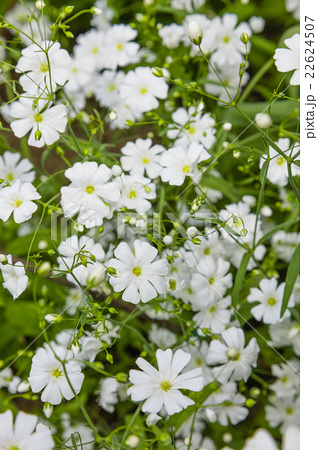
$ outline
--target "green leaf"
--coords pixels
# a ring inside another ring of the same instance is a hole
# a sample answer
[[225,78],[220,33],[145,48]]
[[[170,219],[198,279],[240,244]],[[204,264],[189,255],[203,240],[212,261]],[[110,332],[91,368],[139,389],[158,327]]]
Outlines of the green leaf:
[[257,243],[255,247],[256,247],[262,244],[273,234],[277,231],[281,230],[282,229],[290,227],[295,224],[299,222],[299,219],[295,219],[295,220],[290,221],[280,224],[273,228],[262,237]]
[[293,290],[295,282],[299,273],[300,269],[300,245],[299,243],[294,252],[289,265],[287,272],[286,279],[286,283],[283,298],[280,317],[282,317],[287,309],[289,300]]
[[243,257],[239,268],[236,275],[235,282],[232,294],[232,304],[233,308],[236,308],[237,306],[238,301],[240,292],[247,268],[251,255],[251,253],[247,252],[246,252]]
[[240,196],[236,187],[230,182],[222,178],[213,176],[214,175],[210,175],[203,177],[201,184],[205,186],[216,190],[221,192],[232,201],[235,202],[239,201],[240,197]]

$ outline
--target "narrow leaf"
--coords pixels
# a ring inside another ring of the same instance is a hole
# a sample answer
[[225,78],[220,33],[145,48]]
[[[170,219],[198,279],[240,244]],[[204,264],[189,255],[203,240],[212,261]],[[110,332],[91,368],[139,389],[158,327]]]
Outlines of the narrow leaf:
[[300,245],[299,243],[294,252],[289,265],[287,272],[286,279],[286,283],[284,292],[282,305],[280,317],[283,316],[288,306],[289,301],[294,287],[295,282],[299,273],[300,267]]
[[232,304],[235,309],[237,306],[238,301],[240,292],[247,268],[251,255],[251,253],[247,252],[246,252],[243,257],[239,268],[236,275],[235,282],[232,294]]

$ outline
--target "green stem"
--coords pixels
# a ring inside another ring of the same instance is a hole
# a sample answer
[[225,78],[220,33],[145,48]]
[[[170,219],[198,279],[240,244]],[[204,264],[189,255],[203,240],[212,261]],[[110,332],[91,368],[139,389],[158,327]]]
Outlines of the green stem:
[[248,84],[247,86],[240,97],[240,98],[237,103],[242,103],[248,96],[252,91],[259,81],[263,76],[271,67],[273,64],[273,58],[272,58],[266,62],[259,70]]

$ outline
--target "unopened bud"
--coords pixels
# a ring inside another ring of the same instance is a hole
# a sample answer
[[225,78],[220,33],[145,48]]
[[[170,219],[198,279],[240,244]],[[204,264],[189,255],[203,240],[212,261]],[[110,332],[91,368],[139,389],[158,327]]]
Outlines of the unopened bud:
[[162,419],[159,415],[155,413],[150,413],[152,414],[149,414],[146,420],[147,425],[150,427],[156,425],[157,422]]
[[164,244],[168,246],[172,244],[173,242],[173,237],[168,235],[166,235],[165,237],[164,235],[163,242]]
[[122,169],[119,165],[116,165],[112,166],[112,172],[113,176],[118,177],[122,175]]
[[223,124],[223,129],[226,131],[230,131],[232,128],[232,124],[228,122],[227,122]]
[[140,440],[138,436],[134,435],[131,435],[126,439],[125,444],[125,445],[131,448],[136,448],[139,444]]
[[37,141],[41,139],[42,135],[42,134],[40,130],[36,130],[35,133],[35,140],[37,140]]
[[157,77],[163,77],[163,70],[159,67],[155,67],[153,68],[152,69],[152,73]]
[[240,39],[243,44],[247,44],[249,40],[249,37],[247,33],[242,33],[240,37]]
[[270,116],[266,113],[257,113],[255,117],[255,122],[261,129],[265,129],[269,128],[272,124],[272,120]]
[[39,0],[35,2],[35,7],[39,10],[40,10],[44,9],[45,5],[45,2],[43,0]]
[[53,412],[53,405],[47,402],[44,405],[43,410],[43,414],[49,419],[51,416]]
[[192,226],[187,229],[187,234],[190,239],[192,239],[196,237],[197,235],[198,237],[199,232],[197,228],[193,226]]
[[96,15],[100,15],[102,14],[102,10],[100,8],[94,7],[90,7],[92,8],[90,10],[91,14]]
[[63,320],[61,315],[57,314],[48,314],[43,318],[49,323],[59,323]]
[[202,41],[203,33],[201,27],[197,21],[191,21],[188,26],[188,36],[191,42],[196,45],[200,45]]
[[111,110],[108,115],[109,119],[112,121],[116,120],[117,119],[117,115],[116,111],[112,110]]

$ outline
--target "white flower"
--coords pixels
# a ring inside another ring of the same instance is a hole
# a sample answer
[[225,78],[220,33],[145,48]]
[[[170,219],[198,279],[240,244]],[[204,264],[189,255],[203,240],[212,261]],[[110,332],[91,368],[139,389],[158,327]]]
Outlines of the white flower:
[[36,94],[38,90],[43,90],[51,92],[55,92],[57,85],[63,86],[69,77],[69,68],[71,64],[71,59],[67,51],[60,48],[60,43],[56,42],[45,41],[40,44],[42,45],[33,44],[22,50],[22,55],[17,64],[16,69],[16,73],[20,73],[24,74],[20,76],[19,81],[24,91],[31,95]]
[[[281,283],[278,287],[278,281],[274,278],[269,279],[264,279],[259,282],[260,289],[252,288],[247,300],[249,303],[258,302],[260,303],[251,309],[251,313],[256,320],[261,321],[266,324],[274,324],[282,321],[286,318],[291,316],[289,310],[286,310],[282,318],[280,318],[283,296],[285,287],[285,283]],[[295,305],[293,294],[289,301],[288,306],[291,307]]]
[[[285,158],[279,154],[278,154],[276,150],[269,145],[269,152],[270,160],[267,173],[267,177],[270,181],[270,182],[279,186],[286,186],[288,183],[288,164]],[[299,149],[299,144],[296,144],[291,147],[290,144],[290,140],[287,138],[280,138],[276,143],[281,150],[288,156],[292,156],[293,153],[297,153]],[[299,167],[292,163],[291,168],[292,175],[295,176],[299,173]],[[260,168],[264,165],[265,159],[261,158],[260,161]]]
[[104,66],[105,59],[107,59],[107,54],[105,42],[105,31],[92,29],[85,33],[78,36],[77,40],[76,55],[79,58],[89,58],[91,69],[95,71],[103,70]]
[[32,184],[27,182],[21,184],[19,179],[13,185],[2,188],[0,192],[0,219],[7,222],[12,212],[14,221],[19,224],[30,219],[33,213],[37,210],[37,206],[31,201],[40,199],[41,197]]
[[152,426],[156,425],[157,422],[162,419],[160,416],[155,413],[152,413],[147,416],[146,422],[149,427]]
[[143,214],[151,208],[151,204],[149,200],[156,199],[156,188],[155,184],[151,183],[150,180],[139,175],[132,175],[130,176],[123,176],[119,179],[117,178],[118,183],[118,187],[121,191],[121,196],[116,205],[116,209],[125,208],[135,210],[139,214]]
[[67,83],[64,88],[68,95],[75,93],[80,96],[80,92],[87,92],[90,90],[94,76],[94,69],[91,64],[90,57],[78,55],[77,47],[75,46],[74,50],[75,52],[71,59],[71,63],[69,69],[69,79]]
[[299,393],[300,376],[298,372],[299,370],[299,361],[293,360],[286,363],[275,364],[271,366],[272,374],[278,379],[270,385],[270,389],[274,391],[277,397],[289,397]]
[[146,302],[165,292],[165,276],[168,272],[167,261],[162,259],[153,262],[159,252],[148,243],[137,240],[134,243],[134,254],[126,242],[121,242],[117,247],[114,252],[116,258],[109,261],[108,266],[114,268],[121,273],[118,277],[111,276],[109,281],[116,293],[123,291],[122,300],[137,304],[139,301]]
[[262,33],[265,27],[265,21],[262,17],[258,16],[252,16],[249,20],[249,24],[253,32],[257,34]]
[[245,347],[245,336],[242,329],[232,327],[223,331],[222,334],[223,343],[216,339],[212,341],[210,345],[207,359],[210,364],[222,364],[213,370],[218,381],[223,382],[241,380],[247,381],[252,371],[252,367],[256,367],[259,349],[255,336],[250,340],[249,344]]
[[300,352],[300,327],[299,323],[293,322],[288,319],[287,318],[284,322],[275,324],[269,326],[269,332],[271,340],[272,346],[280,348],[288,346],[292,346],[295,354],[299,356]]
[[299,397],[295,398],[292,396],[276,399],[273,403],[265,406],[265,415],[266,419],[271,427],[274,428],[281,424],[282,424],[280,429],[282,432],[285,431],[288,426],[299,426],[300,407],[300,402]]
[[85,161],[84,163],[76,162],[72,168],[66,170],[65,175],[72,182],[69,186],[61,188],[61,205],[65,215],[72,217],[78,213],[77,221],[89,228],[102,225],[104,218],[109,218],[113,215],[110,206],[107,201],[115,202],[119,200],[120,196],[119,190],[115,184],[109,181],[112,176],[112,171],[104,164],[99,165],[94,161],[89,162]]
[[163,78],[159,78],[154,75],[149,67],[138,67],[133,71],[129,71],[119,89],[119,94],[126,104],[132,109],[142,113],[156,109],[159,105],[158,99],[165,99],[168,94],[168,85]]
[[[264,429],[258,429],[251,438],[247,440],[243,449],[244,450],[280,450],[276,442],[268,431]],[[286,431],[284,434],[282,444],[282,450],[300,450],[300,432],[299,427],[293,426],[292,425],[287,427]]]
[[171,185],[179,186],[183,184],[187,176],[191,177],[195,183],[199,183],[201,176],[201,174],[197,167],[198,163],[199,163],[210,158],[209,154],[202,145],[193,143],[186,149],[181,146],[174,147],[163,153],[160,164],[164,167],[161,173],[162,181],[167,182]]
[[300,18],[300,1],[298,0],[285,0],[285,3],[286,9],[288,12],[292,12],[295,19],[299,20]]
[[112,20],[114,16],[114,11],[110,8],[108,4],[108,0],[97,0],[94,4],[94,8],[99,10],[102,12],[96,16],[96,12],[93,16],[90,22],[92,26],[97,28],[98,29],[102,29],[106,30],[110,28],[110,23]]
[[190,226],[186,231],[187,234],[190,239],[192,239],[196,237],[199,233],[198,229],[194,226]]
[[206,149],[210,149],[216,138],[214,136],[216,132],[214,119],[208,114],[203,114],[197,110],[193,105],[187,110],[184,108],[178,108],[172,115],[173,123],[167,132],[167,136],[171,139],[175,139],[175,146],[182,146],[186,147],[192,143],[202,144]]
[[[40,148],[46,145],[51,145],[58,140],[60,136],[59,134],[65,131],[67,120],[66,113],[67,111],[64,105],[49,106],[47,109],[45,109],[48,105],[46,101],[42,99],[40,99],[35,103],[33,99],[20,96],[19,100],[13,103],[12,104],[10,113],[14,119],[10,124],[14,134],[20,138],[26,135],[31,130],[28,142],[29,145]],[[37,131],[39,132],[39,136],[35,136]]]
[[[73,360],[73,352],[69,351],[51,341],[50,346],[45,343],[43,348],[39,348],[32,360],[32,364],[30,374],[28,380],[31,386],[32,391],[37,393],[43,390],[41,397],[42,402],[48,402],[54,405],[61,403],[63,397],[68,400],[74,398],[74,393],[79,394],[85,376],[81,372],[81,368],[79,364]],[[65,362],[65,370],[62,364],[57,358]],[[66,374],[67,374],[70,384],[67,379]]]
[[98,403],[106,412],[113,413],[115,410],[115,406],[118,402],[118,397],[117,395],[119,384],[117,380],[113,378],[106,378],[101,381],[100,386],[100,390]]
[[232,286],[232,274],[228,273],[231,264],[221,258],[215,259],[211,256],[208,255],[201,259],[191,279],[191,288],[195,294],[195,298],[198,298],[202,306],[207,306],[212,302],[223,297],[227,289]]
[[55,445],[49,428],[41,423],[38,423],[38,416],[27,414],[21,411],[19,411],[16,417],[15,423],[13,426],[13,416],[11,411],[7,409],[4,413],[0,414],[0,449],[3,450],[15,449],[36,450],[53,450]]
[[278,71],[283,72],[289,72],[295,70],[291,78],[290,83],[292,85],[300,85],[300,35],[301,34],[297,33],[290,38],[285,40],[284,43],[289,48],[285,49],[276,49],[274,56],[276,66]]
[[12,185],[16,181],[19,179],[22,182],[28,182],[32,183],[35,178],[35,174],[32,163],[26,158],[22,159],[20,153],[14,153],[7,150],[0,158],[0,179],[4,179]]
[[5,288],[10,292],[14,300],[20,296],[22,292],[24,292],[27,286],[28,281],[28,277],[26,275],[25,269],[22,262],[19,261],[13,265],[12,260],[12,255],[8,254],[7,259],[8,263],[4,265],[0,263],[0,267],[4,281],[3,286]]
[[152,146],[152,141],[150,138],[146,139],[142,139],[138,138],[135,143],[133,142],[128,142],[121,150],[124,156],[120,157],[120,161],[124,170],[129,171],[131,175],[139,175],[143,176],[145,171],[149,178],[153,179],[159,176],[163,166],[160,165],[161,155],[165,150],[165,148],[159,144]]
[[[213,52],[211,58],[212,64],[216,63],[220,66],[227,64],[236,65],[242,63],[246,50],[246,46],[241,42],[240,38],[242,33],[246,33],[250,37],[252,33],[250,27],[246,22],[241,22],[237,27],[238,18],[236,14],[225,13],[222,18],[218,16],[214,18],[208,31],[204,33],[204,37],[202,43],[202,49],[206,51]],[[250,45],[248,41],[247,50],[249,53]]]
[[[95,268],[101,266],[101,270],[104,270],[106,275],[106,270],[102,264],[105,259],[105,253],[102,247],[99,243],[96,244],[92,239],[85,236],[80,237],[80,240],[75,234],[61,243],[58,248],[58,251],[60,255],[57,260],[59,266],[59,270],[67,271],[72,268],[72,274],[67,272],[66,279],[75,284],[79,283],[85,286],[87,283],[88,278]],[[79,256],[79,252],[85,258],[86,267],[82,264],[74,268],[75,265],[83,261]],[[94,255],[96,262],[91,261],[90,255]]]
[[216,334],[220,334],[226,327],[229,323],[231,318],[232,313],[228,308],[231,304],[231,300],[230,295],[224,298],[216,301],[211,299],[207,304],[204,300],[202,302],[202,296],[195,296],[191,301],[192,308],[196,313],[193,317],[193,322],[200,328],[197,333],[201,336],[204,336],[204,334],[201,330],[205,328],[210,329],[212,333]]
[[119,66],[126,66],[132,62],[136,62],[138,50],[140,46],[135,42],[130,42],[137,37],[137,31],[129,26],[131,25],[117,24],[119,25],[114,25],[105,33],[105,47],[106,57],[103,63],[103,67],[114,70]]
[[212,409],[217,416],[217,420],[222,426],[227,426],[229,422],[234,425],[235,425],[244,420],[245,420],[248,415],[248,409],[244,406],[246,399],[243,395],[237,392],[237,385],[233,381],[228,383],[224,384],[205,401],[206,405],[213,404],[211,405],[219,404],[219,406],[213,406]]
[[181,26],[174,23],[173,24],[167,25],[162,27],[158,32],[158,33],[162,40],[162,45],[168,48],[173,49],[171,48],[176,48],[180,45],[182,38],[184,35],[184,28]]
[[181,10],[184,10],[191,13],[195,10],[199,9],[205,2],[205,0],[172,0],[171,5],[172,9],[173,8]]
[[119,88],[123,81],[125,77],[124,71],[120,71],[104,70],[97,78],[94,87],[94,93],[96,98],[99,102],[101,106],[108,107],[112,107],[116,108],[119,100],[119,93],[118,95]]
[[176,343],[177,339],[177,336],[171,331],[163,327],[159,328],[158,325],[153,323],[151,326],[148,337],[150,342],[153,342],[158,348],[162,348],[165,349],[172,346]]
[[275,253],[279,259],[289,263],[294,252],[296,248],[299,243],[299,237],[300,239],[299,233],[295,232],[287,233],[283,230],[281,230],[272,235],[271,244]]
[[133,401],[141,401],[146,400],[142,407],[142,412],[158,413],[161,409],[163,405],[168,415],[172,415],[194,404],[194,401],[183,395],[179,389],[188,389],[194,391],[201,391],[203,387],[202,369],[198,368],[179,375],[182,369],[190,362],[191,355],[181,350],[177,350],[174,355],[171,349],[163,351],[158,348],[156,355],[159,371],[152,366],[143,358],[138,358],[136,363],[142,371],[134,370],[130,370],[129,375],[129,381],[134,384],[128,390]]

